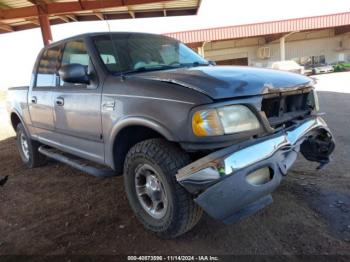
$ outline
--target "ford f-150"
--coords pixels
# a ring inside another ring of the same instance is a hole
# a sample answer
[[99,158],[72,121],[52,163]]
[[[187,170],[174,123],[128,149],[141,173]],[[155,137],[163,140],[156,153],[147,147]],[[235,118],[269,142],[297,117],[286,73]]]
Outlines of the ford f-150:
[[139,220],[147,229],[165,238],[171,238],[181,235],[195,226],[204,211],[214,218],[229,224],[253,214],[272,202],[272,194],[295,161],[299,152],[308,160],[318,162],[321,167],[328,163],[334,147],[334,141],[332,135],[318,110],[318,101],[313,79],[302,75],[276,70],[234,66],[216,66],[214,62],[207,61],[181,42],[164,36],[140,33],[90,33],[63,40],[44,47],[37,58],[29,87],[10,88],[7,107],[12,125],[17,134],[17,146],[23,162],[30,168],[38,167],[46,163],[47,158],[52,158],[95,176],[123,175],[125,191],[132,209]]

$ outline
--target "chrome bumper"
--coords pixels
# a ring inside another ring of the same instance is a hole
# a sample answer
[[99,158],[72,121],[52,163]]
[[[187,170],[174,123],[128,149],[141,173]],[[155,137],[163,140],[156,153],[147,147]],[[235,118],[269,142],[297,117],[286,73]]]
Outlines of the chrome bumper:
[[[208,213],[214,217],[229,222],[253,213],[272,202],[270,194],[279,184],[282,178],[295,161],[300,150],[308,160],[326,163],[334,148],[334,142],[331,134],[324,120],[318,115],[302,122],[297,123],[288,129],[268,137],[249,141],[220,150],[196,161],[178,171],[177,181],[190,192],[197,195],[196,202]],[[265,175],[260,174],[258,170],[264,170]],[[269,175],[265,174],[268,167]]]

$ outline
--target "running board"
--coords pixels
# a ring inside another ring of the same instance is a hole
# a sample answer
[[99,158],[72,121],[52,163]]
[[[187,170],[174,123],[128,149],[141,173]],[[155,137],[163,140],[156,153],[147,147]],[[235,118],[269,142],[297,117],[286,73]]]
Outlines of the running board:
[[44,155],[57,161],[61,162],[81,171],[97,177],[104,177],[117,176],[116,172],[114,170],[105,168],[100,168],[92,166],[91,163],[86,160],[82,159],[76,157],[62,152],[57,149],[46,147],[48,146],[40,146],[38,150],[40,153]]

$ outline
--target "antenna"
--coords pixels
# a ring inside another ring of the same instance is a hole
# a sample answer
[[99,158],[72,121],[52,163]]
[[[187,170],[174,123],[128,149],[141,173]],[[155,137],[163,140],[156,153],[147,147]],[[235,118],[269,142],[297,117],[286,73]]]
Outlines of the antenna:
[[[102,13],[102,17],[103,19],[107,24],[108,31],[111,33],[110,24],[108,20],[109,19],[104,19],[104,15]],[[100,9],[103,9],[104,7],[103,0],[99,0],[100,5]]]
[[[117,50],[113,41],[113,40],[110,24],[108,19],[104,19],[105,23],[106,22],[110,38],[111,43],[113,50],[115,59],[116,58],[118,58],[114,60],[117,61],[115,62],[120,61],[118,55]],[[99,0],[100,2],[100,7],[102,10],[104,6],[103,4],[103,0]],[[123,82],[125,79],[125,75],[121,72],[122,73],[120,75]],[[103,17],[103,14],[102,15]]]

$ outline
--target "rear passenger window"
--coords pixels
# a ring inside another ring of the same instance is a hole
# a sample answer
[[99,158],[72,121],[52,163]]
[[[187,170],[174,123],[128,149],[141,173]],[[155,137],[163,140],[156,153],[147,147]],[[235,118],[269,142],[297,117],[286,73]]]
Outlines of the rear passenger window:
[[57,70],[59,62],[58,63],[60,52],[60,48],[61,47],[57,46],[45,50],[40,60],[37,72],[36,85],[36,87],[56,87]]

